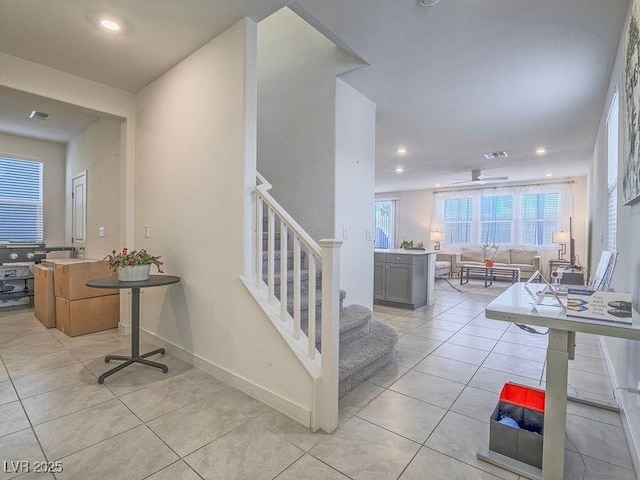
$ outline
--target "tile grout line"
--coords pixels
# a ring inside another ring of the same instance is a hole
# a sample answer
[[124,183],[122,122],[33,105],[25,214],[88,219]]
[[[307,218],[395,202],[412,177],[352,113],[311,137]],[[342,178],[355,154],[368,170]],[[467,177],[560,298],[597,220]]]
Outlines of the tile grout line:
[[[17,390],[9,373],[7,369],[4,361],[0,355],[0,363],[7,372],[9,380],[10,381],[15,392],[18,397],[18,401],[29,424],[29,428],[37,443],[46,461],[49,462],[49,459],[41,443],[39,438],[36,433],[30,417],[29,416],[20,398],[17,394]],[[54,479],[57,479],[56,475],[52,473]]]
[[[452,411],[451,409],[467,387],[470,386],[469,384],[475,375],[482,366],[488,357],[488,356],[493,350],[504,334],[506,333],[507,329],[505,329],[490,352],[487,355],[480,365],[473,365],[477,368],[474,373],[467,382],[466,384],[462,384],[459,382],[454,382],[465,386],[460,392],[456,397],[456,398],[446,410],[446,411],[442,417],[431,431],[424,442],[420,446],[420,447],[414,456],[404,468],[400,476],[401,476],[408,467],[415,457],[419,452],[421,448],[431,448],[426,445],[428,441],[447,415],[449,412],[459,415],[464,416],[473,420],[478,420],[469,416]],[[386,430],[399,436],[403,438],[408,438],[401,435],[396,432],[393,432],[370,421],[363,419],[356,414],[363,410],[370,402],[363,407],[359,410],[354,415],[361,419]],[[491,475],[496,476],[496,478],[502,478],[493,474],[468,463],[445,454],[443,454],[458,461],[478,470],[484,473],[487,473]],[[418,401],[421,401],[430,405],[433,405],[433,404],[424,401],[401,393],[402,392],[396,392],[395,390],[391,390],[391,385],[385,389],[390,390],[396,393],[407,396],[407,397],[412,398]],[[433,354],[438,357],[438,355],[434,353],[436,349],[428,354],[419,362],[408,370],[403,376],[409,371],[414,370],[415,366],[428,357]],[[483,312],[480,312],[473,317],[458,330],[458,332],[472,321],[475,320],[478,316],[483,315]],[[370,401],[372,401],[376,398],[382,394],[378,394],[375,398]],[[439,408],[443,408],[436,405],[433,406],[435,406]],[[435,451],[442,454],[442,452]],[[421,373],[417,370],[414,371]],[[446,343],[446,341],[445,341],[441,343]],[[507,371],[502,373],[508,373]],[[440,357],[443,358],[448,358],[446,357]],[[467,348],[472,348],[471,346]],[[454,360],[453,358],[449,360]],[[465,361],[461,363],[466,363]],[[453,380],[445,379],[451,381]],[[408,439],[412,441],[414,440]]]

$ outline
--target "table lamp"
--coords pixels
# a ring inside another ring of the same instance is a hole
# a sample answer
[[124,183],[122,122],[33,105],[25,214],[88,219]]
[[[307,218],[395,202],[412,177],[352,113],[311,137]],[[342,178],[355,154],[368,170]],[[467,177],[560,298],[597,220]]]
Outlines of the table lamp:
[[434,249],[435,251],[440,250],[440,242],[445,239],[444,238],[444,233],[439,231],[434,231],[430,232],[430,240],[435,242]]
[[556,232],[552,233],[552,242],[556,244],[560,244],[561,248],[558,251],[558,259],[562,260],[566,254],[566,244],[570,242],[571,238],[570,237],[570,233],[562,231],[560,232]]

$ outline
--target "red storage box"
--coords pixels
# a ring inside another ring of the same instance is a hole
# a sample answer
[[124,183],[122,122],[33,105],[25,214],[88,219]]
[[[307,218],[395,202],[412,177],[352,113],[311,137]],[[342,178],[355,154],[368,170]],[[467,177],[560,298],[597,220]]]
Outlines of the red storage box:
[[500,401],[507,402],[543,413],[544,413],[545,399],[545,392],[541,390],[512,383],[506,383],[503,388],[500,395]]

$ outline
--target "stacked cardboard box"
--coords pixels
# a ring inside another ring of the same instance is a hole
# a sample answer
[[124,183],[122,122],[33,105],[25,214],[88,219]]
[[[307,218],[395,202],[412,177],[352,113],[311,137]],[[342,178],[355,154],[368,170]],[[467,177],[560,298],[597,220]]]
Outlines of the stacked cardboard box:
[[54,292],[54,268],[40,265],[34,265],[34,305],[35,315],[46,328],[54,328],[56,324],[55,297]]
[[49,259],[42,262],[45,267],[54,267],[53,288],[54,286],[56,327],[64,333],[72,337],[117,327],[119,319],[119,294],[117,290],[91,288],[86,286],[87,281],[96,278],[115,275],[106,262],[98,260],[58,259]]

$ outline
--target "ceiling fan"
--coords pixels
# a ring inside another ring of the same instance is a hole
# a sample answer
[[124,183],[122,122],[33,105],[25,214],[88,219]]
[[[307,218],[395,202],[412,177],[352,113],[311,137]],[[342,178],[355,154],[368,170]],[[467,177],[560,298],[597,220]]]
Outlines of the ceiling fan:
[[452,183],[454,184],[475,183],[482,184],[486,182],[501,181],[508,180],[509,176],[491,176],[483,174],[480,170],[475,170],[475,169],[471,171],[471,180],[464,180]]

